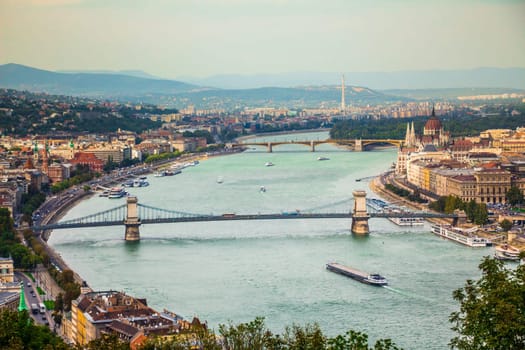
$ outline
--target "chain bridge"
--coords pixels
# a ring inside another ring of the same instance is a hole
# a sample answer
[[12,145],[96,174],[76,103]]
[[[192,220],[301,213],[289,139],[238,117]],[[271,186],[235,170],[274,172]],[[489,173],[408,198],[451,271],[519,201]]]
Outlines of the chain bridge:
[[[352,219],[351,231],[356,234],[369,234],[368,218],[405,218],[409,217],[418,218],[449,218],[457,223],[458,214],[445,214],[423,211],[393,210],[379,209],[373,205],[373,201],[366,199],[366,192],[358,190],[353,192],[353,197],[345,200],[308,209],[277,213],[258,214],[245,214],[225,213],[217,215],[213,214],[199,214],[159,208],[139,203],[137,197],[128,197],[126,204],[104,211],[81,217],[50,224],[31,227],[36,231],[75,228],[125,225],[125,241],[140,241],[139,226],[143,224],[153,224],[187,222],[198,222],[244,220],[278,220],[301,219],[328,219],[341,218]],[[347,210],[336,212],[326,212],[338,206],[350,205],[353,200],[353,210]]]

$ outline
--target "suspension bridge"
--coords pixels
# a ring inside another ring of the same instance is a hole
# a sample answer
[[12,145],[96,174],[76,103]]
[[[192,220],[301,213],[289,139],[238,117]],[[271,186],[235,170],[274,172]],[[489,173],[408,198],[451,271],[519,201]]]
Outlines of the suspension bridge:
[[[353,198],[305,210],[297,210],[288,212],[261,214],[245,214],[225,213],[217,215],[211,214],[199,214],[159,208],[139,203],[137,197],[128,197],[126,203],[117,207],[85,216],[60,222],[32,227],[36,231],[90,227],[125,225],[125,241],[140,241],[139,226],[143,224],[154,224],[188,222],[199,222],[245,220],[278,220],[301,219],[352,219],[351,231],[356,234],[369,234],[368,218],[451,218],[455,224],[458,219],[458,214],[445,214],[425,211],[387,210],[374,208],[371,201],[366,198],[366,192],[358,190],[353,192]],[[323,212],[323,209],[331,208],[345,204],[350,204],[353,199],[353,211]]]

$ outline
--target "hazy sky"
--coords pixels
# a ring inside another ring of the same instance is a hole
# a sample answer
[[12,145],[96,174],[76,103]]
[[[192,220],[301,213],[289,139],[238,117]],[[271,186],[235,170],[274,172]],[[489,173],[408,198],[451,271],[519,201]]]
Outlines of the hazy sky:
[[14,62],[51,70],[139,69],[165,78],[235,73],[245,74],[305,71],[348,72],[475,68],[484,66],[503,67],[525,67],[525,0],[309,0],[0,0],[0,64]]

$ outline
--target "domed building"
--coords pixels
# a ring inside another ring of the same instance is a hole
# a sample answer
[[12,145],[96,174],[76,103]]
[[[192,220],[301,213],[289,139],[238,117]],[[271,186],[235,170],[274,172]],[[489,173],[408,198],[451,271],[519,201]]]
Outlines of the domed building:
[[423,133],[422,137],[415,134],[414,125],[407,125],[407,133],[405,139],[405,147],[415,147],[421,150],[427,145],[431,144],[438,148],[443,147],[448,145],[450,138],[449,133],[444,131],[443,127],[440,120],[436,117],[434,108],[433,106],[431,116],[424,126]]
[[423,134],[424,136],[428,135],[432,136],[442,134],[443,130],[440,120],[435,116],[435,111],[433,106],[431,118],[427,121],[424,127]]

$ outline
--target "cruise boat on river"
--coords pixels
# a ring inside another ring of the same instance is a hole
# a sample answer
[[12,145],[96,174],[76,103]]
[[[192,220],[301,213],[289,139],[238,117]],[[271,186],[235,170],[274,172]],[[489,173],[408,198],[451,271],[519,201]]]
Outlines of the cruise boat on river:
[[516,261],[517,263],[520,259],[520,250],[514,247],[507,244],[503,244],[495,247],[495,258],[499,260]]
[[423,218],[419,217],[391,217],[393,218],[388,218],[389,220],[399,226],[419,226],[423,225],[425,220]]
[[110,189],[108,196],[108,198],[112,199],[124,197],[127,193],[124,189],[123,187],[114,187]]
[[431,226],[431,228],[433,233],[444,238],[466,245],[472,247],[483,247],[492,246],[491,240],[481,237],[477,236],[474,234],[477,230],[477,226],[470,229],[463,229],[451,226],[452,225],[443,225],[435,224]]
[[369,198],[371,199],[367,199],[367,205],[376,210],[381,211],[385,209],[389,204],[386,202],[380,199],[374,198]]
[[366,273],[335,262],[326,264],[326,269],[333,272],[349,277],[363,283],[372,285],[377,286],[383,286],[388,284],[386,278],[380,275],[375,273],[371,274]]

